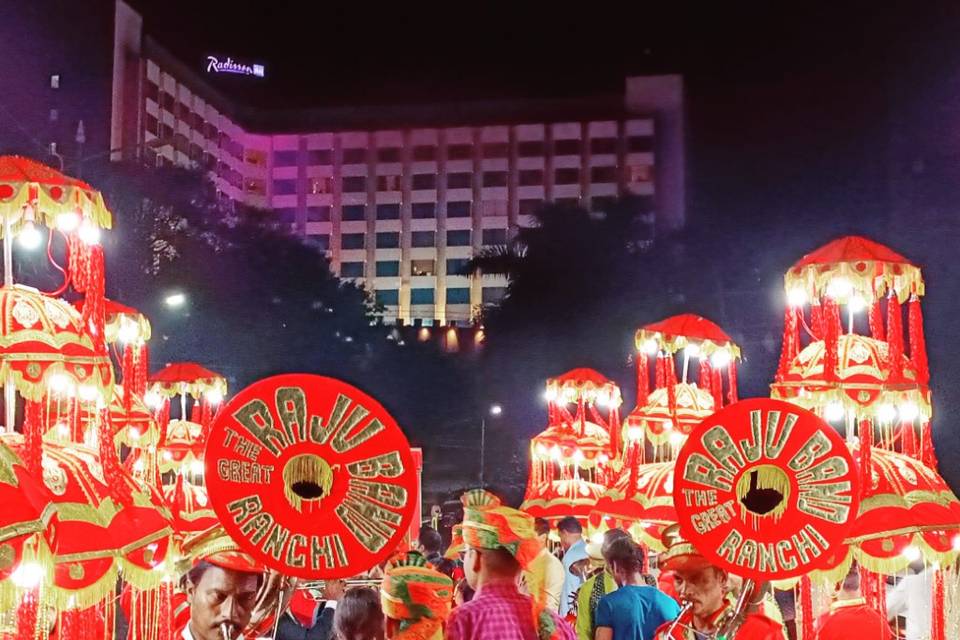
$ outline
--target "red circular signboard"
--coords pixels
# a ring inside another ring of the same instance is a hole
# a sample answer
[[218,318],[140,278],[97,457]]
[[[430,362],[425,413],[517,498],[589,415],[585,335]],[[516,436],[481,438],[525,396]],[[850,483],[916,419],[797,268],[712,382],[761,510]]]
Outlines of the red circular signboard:
[[209,434],[205,456],[206,484],[215,513],[234,540],[266,565],[286,575],[317,579],[348,577],[367,570],[395,552],[408,529],[418,497],[416,471],[409,445],[398,425],[379,403],[354,387],[336,379],[306,374],[287,374],[264,379],[244,389],[220,410]]
[[795,577],[823,567],[843,540],[858,511],[859,493],[857,469],[847,445],[833,429],[814,414],[782,401],[767,399],[751,399],[735,403],[705,419],[690,436],[678,456],[675,470],[674,501],[684,537],[713,563],[743,577],[765,580]]

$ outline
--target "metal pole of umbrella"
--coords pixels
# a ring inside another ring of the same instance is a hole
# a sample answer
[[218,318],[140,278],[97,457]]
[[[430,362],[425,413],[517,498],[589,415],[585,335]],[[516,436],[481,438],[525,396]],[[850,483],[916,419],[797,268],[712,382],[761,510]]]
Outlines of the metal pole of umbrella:
[[[14,429],[16,399],[13,369],[8,367],[8,372],[3,382],[4,390],[4,430],[12,433]],[[9,216],[4,216],[3,229],[3,253],[4,287],[10,289],[14,285],[12,258],[12,226]]]

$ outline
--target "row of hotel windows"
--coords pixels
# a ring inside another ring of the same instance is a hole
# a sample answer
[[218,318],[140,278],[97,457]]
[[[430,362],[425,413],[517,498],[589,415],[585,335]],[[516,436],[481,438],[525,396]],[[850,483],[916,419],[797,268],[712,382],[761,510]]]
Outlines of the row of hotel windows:
[[[446,203],[446,218],[467,218],[472,216],[473,203],[469,201],[454,201]],[[437,217],[438,206],[436,202],[411,203],[411,217],[415,219],[432,219]],[[341,206],[341,221],[366,221],[367,205],[359,204]],[[332,207],[328,205],[306,206],[306,222],[330,222]],[[375,210],[375,219],[380,220],[395,220],[401,218],[401,204],[378,204]],[[479,209],[484,215],[497,216],[507,216],[507,201],[482,201]],[[519,199],[518,204],[518,215],[533,215],[545,202],[541,199]],[[295,224],[297,217],[297,207],[274,208],[279,222],[287,224]],[[596,196],[590,199],[590,208],[594,211],[605,211],[616,198],[610,196]],[[579,205],[580,198],[557,198],[552,201],[556,204]]]
[[[621,175],[621,169],[615,166],[598,166],[590,168],[590,182],[595,183],[616,183]],[[517,171],[518,186],[540,186],[544,184],[544,171],[540,169],[531,169]],[[581,177],[580,168],[558,168],[554,170],[554,185],[579,184]],[[411,175],[411,190],[432,190],[437,188],[438,180],[437,174],[428,173]],[[367,176],[348,176],[341,178],[342,191],[346,193],[361,193],[367,190],[368,180]],[[473,174],[468,172],[458,172],[446,174],[446,185],[448,189],[472,188]],[[487,171],[482,173],[482,187],[504,187],[508,185],[509,171]],[[298,184],[297,179],[273,179],[273,196],[296,195]],[[627,169],[625,178],[632,182],[650,181],[652,169],[651,165],[630,165]],[[401,175],[377,175],[376,180],[377,191],[398,191],[402,189]],[[330,176],[308,178],[306,192],[312,194],[332,193]]]
[[[436,260],[430,259],[411,260],[411,276],[437,276]],[[361,278],[365,276],[365,261],[360,261],[341,262],[340,271],[340,276],[346,278]],[[376,261],[375,266],[375,277],[400,277],[400,261],[387,261]],[[470,259],[464,258],[451,258],[446,260],[446,275],[468,275],[467,268]]]
[[[401,248],[401,232],[377,232],[375,236],[375,248],[382,249]],[[471,230],[448,230],[446,234],[446,247],[471,247]],[[344,250],[351,250],[364,249],[366,245],[366,233],[345,233],[340,236],[340,248]],[[411,231],[411,246],[419,248],[436,247],[436,231]],[[482,235],[483,244],[490,246],[507,244],[507,229],[484,229]]]
[[[376,149],[360,148],[344,148],[342,154],[342,164],[364,164],[371,160],[381,163],[398,163],[404,161],[401,147],[381,147]],[[590,138],[589,146],[591,155],[617,154],[617,138]],[[554,141],[552,155],[579,155],[582,151],[582,141],[578,139],[563,139]],[[547,151],[544,141],[524,141],[517,144],[518,157],[537,157],[545,155]],[[649,152],[653,150],[653,138],[649,136],[631,136],[626,139],[626,151],[632,153]],[[306,166],[333,164],[333,149],[313,149],[306,151]],[[510,143],[484,143],[481,150],[483,157],[489,159],[510,157]],[[446,147],[447,160],[468,160],[473,158],[473,144],[451,144]],[[273,167],[290,167],[299,165],[299,152],[294,150],[273,152]],[[438,156],[438,147],[431,145],[421,145],[412,147],[411,156],[412,161],[435,161]]]
[[[470,288],[447,288],[445,292],[445,300],[447,304],[470,304]],[[435,290],[431,288],[412,288],[410,305],[426,304],[430,305],[435,304]],[[386,306],[395,306],[399,304],[399,291],[395,289],[379,289],[374,292],[377,303]],[[482,289],[482,302],[486,304],[497,303],[503,296],[505,291],[504,287],[488,287]]]

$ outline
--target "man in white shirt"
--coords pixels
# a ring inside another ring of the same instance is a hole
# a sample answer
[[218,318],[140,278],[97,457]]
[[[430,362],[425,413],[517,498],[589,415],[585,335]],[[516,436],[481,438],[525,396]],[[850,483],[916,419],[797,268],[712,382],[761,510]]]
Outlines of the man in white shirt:
[[[555,612],[559,612],[560,602],[565,576],[562,562],[550,552],[548,544],[548,537],[551,526],[548,521],[538,517],[535,521],[535,528],[538,538],[544,546],[540,553],[531,563],[528,569],[522,573],[522,592],[535,596],[542,595],[546,606]],[[529,585],[536,585],[542,590],[541,594],[529,594]]]
[[931,636],[932,608],[932,593],[934,578],[934,571],[932,567],[924,568],[923,562],[915,562],[910,565],[910,573],[906,576],[894,587],[887,593],[887,616],[890,621],[894,621],[899,615],[906,619],[905,640],[928,640]]

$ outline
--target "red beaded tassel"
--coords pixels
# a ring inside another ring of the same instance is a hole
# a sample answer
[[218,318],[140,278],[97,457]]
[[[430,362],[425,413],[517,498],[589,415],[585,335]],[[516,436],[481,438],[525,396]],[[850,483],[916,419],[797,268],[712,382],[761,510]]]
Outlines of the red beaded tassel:
[[880,300],[878,297],[871,305],[869,313],[869,326],[872,339],[883,341],[885,338],[884,326]]
[[920,443],[921,453],[921,461],[928,467],[934,470],[938,469],[938,460],[933,447],[931,426],[928,420],[921,424],[921,439]]
[[698,381],[697,383],[699,388],[708,391],[711,389],[711,368],[710,359],[706,357],[702,357],[700,361],[700,366],[698,376]]
[[799,638],[802,640],[814,640],[814,626],[811,582],[808,576],[803,576],[798,586],[799,592],[799,600],[800,628]]
[[121,366],[122,382],[124,387],[123,404],[124,410],[129,413],[132,407],[133,396],[136,393],[135,352],[136,347],[130,344],[124,346]]
[[931,635],[931,640],[946,640],[945,631],[945,593],[943,573],[942,569],[937,569],[934,573],[934,580],[932,598]]
[[675,362],[673,356],[668,356],[665,365],[666,384],[668,397],[668,407],[671,418],[675,423],[676,420],[676,391],[677,379]]
[[914,429],[913,422],[903,420],[900,427],[901,451],[903,454],[911,457],[918,458],[918,451],[916,434]]
[[738,399],[738,392],[737,369],[735,358],[734,360],[732,357],[727,367],[729,388],[727,396],[729,404],[737,403]]
[[919,298],[916,294],[912,295],[908,304],[908,329],[910,345],[910,352],[911,362],[917,374],[917,381],[921,384],[925,385],[929,383],[930,376],[925,341],[925,337],[922,314]]
[[816,301],[811,304],[811,320],[810,329],[815,340],[819,340],[824,338],[825,329],[824,324],[824,319],[823,306]]
[[636,375],[637,395],[636,404],[639,408],[647,405],[649,393],[649,360],[647,354],[642,350],[637,352],[636,361]]
[[655,368],[655,387],[657,389],[666,387],[666,377],[667,355],[662,353],[658,353]]
[[110,490],[110,495],[119,505],[132,505],[132,490],[124,480],[114,440],[114,431],[109,413],[106,408],[99,410],[100,430],[98,440],[100,460],[105,480]]
[[27,469],[37,478],[42,477],[42,467],[43,445],[42,441],[43,425],[41,418],[41,402],[27,400],[25,404],[23,426],[24,441],[26,452],[26,457],[25,461]]
[[861,495],[868,495],[872,487],[871,465],[873,441],[873,426],[870,420],[865,419],[860,421],[859,426],[859,451],[860,479]]
[[888,310],[887,332],[889,371],[888,381],[893,382],[900,382],[903,378],[903,356],[904,352],[901,307],[899,300],[896,294],[892,292],[888,300],[887,312]]
[[714,400],[714,406],[715,410],[719,410],[723,405],[723,379],[721,369],[714,367],[711,372],[711,386],[710,388],[711,394]]
[[36,589],[32,589],[24,593],[17,609],[16,621],[17,627],[16,640],[33,640],[38,637],[38,631],[37,627],[38,619],[38,594]]
[[787,305],[784,315],[784,325],[781,354],[776,375],[776,381],[782,381],[789,372],[790,366],[799,352],[800,341],[799,336],[799,320],[798,316],[801,312],[800,308]]
[[827,297],[823,306],[823,316],[822,321],[825,346],[824,363],[824,378],[829,381],[835,381],[837,377],[838,355],[839,337],[841,333],[839,306],[832,298]]

